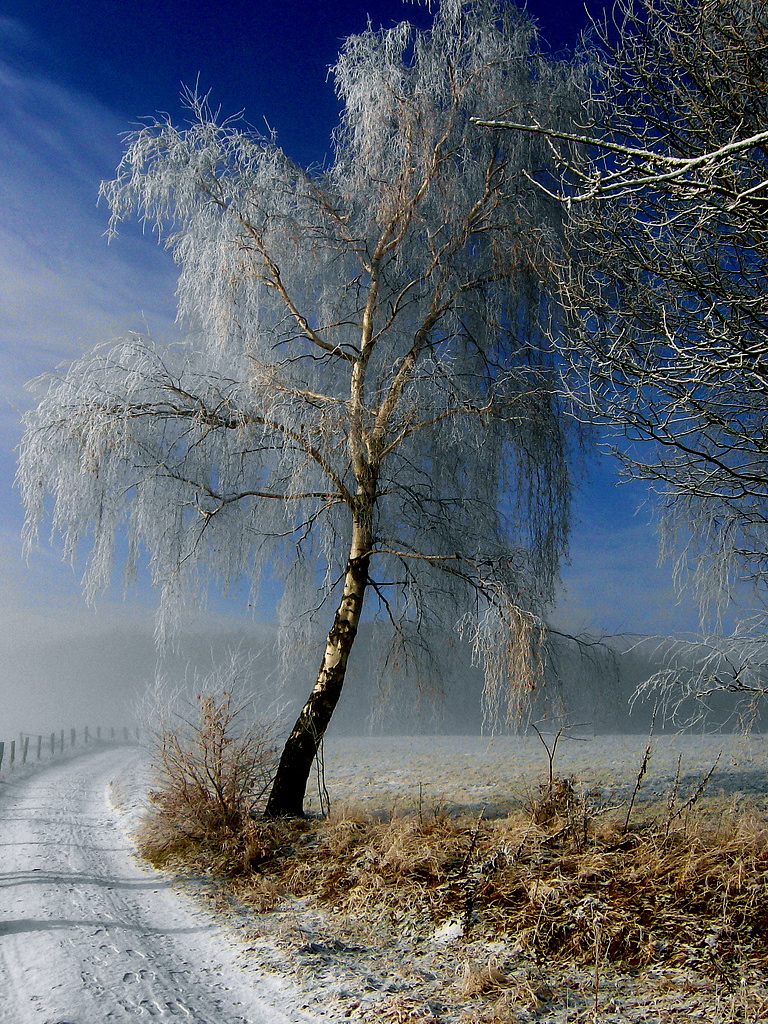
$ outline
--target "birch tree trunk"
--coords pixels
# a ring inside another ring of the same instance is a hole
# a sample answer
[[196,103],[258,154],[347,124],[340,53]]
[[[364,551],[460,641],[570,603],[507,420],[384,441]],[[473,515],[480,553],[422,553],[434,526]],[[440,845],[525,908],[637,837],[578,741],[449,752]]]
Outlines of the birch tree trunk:
[[367,584],[371,544],[370,531],[356,523],[345,575],[343,594],[327,638],[324,655],[314,687],[298,718],[284,747],[265,812],[265,817],[304,816],[303,803],[310,772],[320,743],[328,726],[342,691],[349,654],[355,639]]

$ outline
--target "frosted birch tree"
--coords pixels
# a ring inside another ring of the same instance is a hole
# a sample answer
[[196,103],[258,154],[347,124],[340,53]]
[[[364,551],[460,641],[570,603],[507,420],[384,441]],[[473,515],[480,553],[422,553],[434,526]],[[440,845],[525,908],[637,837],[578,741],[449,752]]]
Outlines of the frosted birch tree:
[[159,621],[163,630],[202,587],[246,577],[256,593],[265,566],[284,582],[279,611],[285,650],[301,657],[296,635],[326,621],[314,686],[284,746],[267,809],[269,815],[300,814],[311,765],[339,698],[366,594],[398,642],[424,645],[456,627],[472,642],[485,671],[487,709],[512,708],[536,682],[544,612],[551,599],[568,532],[570,433],[557,394],[551,354],[536,326],[545,295],[544,256],[560,227],[560,207],[531,186],[521,171],[549,157],[536,139],[478,132],[469,118],[513,110],[568,127],[577,89],[575,72],[540,56],[532,23],[513,6],[493,0],[444,0],[429,32],[405,24],[348,38],[332,71],[343,106],[332,165],[324,170],[299,168],[274,142],[213,114],[204,99],[189,96],[192,117],[184,128],[156,119],[129,137],[116,177],[102,186],[115,229],[133,214],[156,229],[179,263],[178,316],[188,329],[188,343],[164,352],[143,336],[98,349],[41,385],[40,404],[27,420],[19,468],[31,542],[48,509],[70,555],[87,549],[86,588],[90,596],[111,581],[116,541],[127,535],[127,573],[147,559],[160,596]]
[[[715,691],[761,702],[768,691],[765,636],[768,571],[768,71],[768,7],[763,0],[617,0],[611,26],[596,26],[591,95],[582,130],[564,132],[541,119],[495,118],[486,123],[548,138],[560,173],[536,177],[545,194],[561,199],[568,211],[567,245],[558,270],[565,320],[559,344],[575,372],[569,383],[584,412],[608,427],[628,475],[648,481],[658,499],[663,554],[673,557],[679,588],[692,587],[711,635],[663,647],[668,668],[645,689],[674,690],[665,697],[669,708],[698,693],[705,703]],[[717,634],[735,595],[755,602],[730,637]]]
[[630,475],[648,480],[661,497],[663,533],[671,551],[678,542],[680,581],[692,582],[703,603],[724,606],[740,580],[749,579],[763,595],[768,574],[768,290],[768,7],[760,0],[618,0],[610,27],[599,30],[591,71],[593,87],[585,119],[593,131],[559,132],[558,127],[536,119],[493,119],[488,123],[549,138],[560,174],[536,177],[541,187],[562,200],[568,209],[567,249],[559,267],[560,295],[567,316],[559,343],[575,371],[575,396],[585,411],[617,429],[617,451]]

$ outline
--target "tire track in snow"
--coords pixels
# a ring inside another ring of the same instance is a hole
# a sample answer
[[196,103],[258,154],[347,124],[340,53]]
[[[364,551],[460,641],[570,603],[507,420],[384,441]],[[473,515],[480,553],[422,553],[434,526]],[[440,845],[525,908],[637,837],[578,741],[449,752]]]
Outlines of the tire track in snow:
[[167,880],[133,860],[131,846],[108,799],[109,780],[141,758],[135,750],[119,747],[4,780],[0,802],[0,1024],[118,1024],[129,1021],[184,1021],[193,1024],[307,1024],[318,1019],[298,1010],[298,998],[288,983],[261,975],[238,960],[238,953],[209,915],[172,889]]

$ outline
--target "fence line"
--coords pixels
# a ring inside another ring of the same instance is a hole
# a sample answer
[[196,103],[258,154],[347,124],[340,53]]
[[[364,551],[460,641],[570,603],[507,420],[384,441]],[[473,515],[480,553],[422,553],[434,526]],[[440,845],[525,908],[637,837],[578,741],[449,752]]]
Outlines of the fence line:
[[[20,732],[18,742],[14,739],[8,743],[0,740],[0,772],[5,765],[7,771],[12,771],[15,766],[27,764],[30,759],[30,739],[35,738],[33,749],[36,753],[36,762],[43,760],[45,734],[33,734]],[[88,726],[84,726],[80,733],[83,747],[93,744],[107,745],[117,743],[127,744],[138,743],[140,739],[140,728],[124,726],[120,729],[110,726],[108,732],[109,739],[102,738],[102,727],[97,725],[94,738]],[[65,749],[65,729],[49,733],[48,743],[50,758],[54,757],[57,753],[62,754]],[[78,744],[78,730],[71,727],[69,737],[69,749],[74,749]]]

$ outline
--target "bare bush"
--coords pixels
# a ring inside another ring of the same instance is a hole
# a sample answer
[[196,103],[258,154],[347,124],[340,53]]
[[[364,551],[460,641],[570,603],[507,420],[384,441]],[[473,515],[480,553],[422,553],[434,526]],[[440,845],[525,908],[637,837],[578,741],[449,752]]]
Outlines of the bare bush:
[[231,690],[196,694],[191,716],[187,718],[174,707],[163,709],[153,735],[149,803],[139,834],[139,843],[142,854],[155,863],[164,861],[187,846],[224,841],[242,832],[253,815],[263,808],[276,768],[275,721],[272,715],[261,721],[253,719],[249,701],[237,699]]

